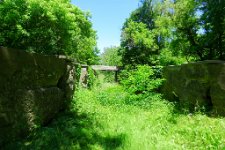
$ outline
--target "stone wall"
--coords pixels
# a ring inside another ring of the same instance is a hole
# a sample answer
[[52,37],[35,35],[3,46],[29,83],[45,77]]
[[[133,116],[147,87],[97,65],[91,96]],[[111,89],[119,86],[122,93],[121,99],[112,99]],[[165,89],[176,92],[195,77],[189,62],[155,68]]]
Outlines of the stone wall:
[[88,66],[86,65],[81,65],[81,69],[80,73],[79,84],[80,86],[85,87],[87,88],[88,86]]
[[164,77],[166,81],[163,88],[163,92],[168,99],[173,100],[177,99],[183,104],[188,104],[193,110],[195,106],[196,107],[200,107],[204,106],[207,109],[211,110],[215,113],[221,115],[225,115],[225,61],[215,61],[207,61],[185,64],[178,66],[171,66],[165,67],[163,71]]
[[70,102],[72,98],[74,90],[74,73],[75,69],[73,64],[70,60],[57,58],[54,56],[45,56],[37,54],[33,54],[22,51],[0,47],[0,146],[5,143],[26,135],[35,128],[43,125],[49,122],[55,115],[59,111],[66,108]]

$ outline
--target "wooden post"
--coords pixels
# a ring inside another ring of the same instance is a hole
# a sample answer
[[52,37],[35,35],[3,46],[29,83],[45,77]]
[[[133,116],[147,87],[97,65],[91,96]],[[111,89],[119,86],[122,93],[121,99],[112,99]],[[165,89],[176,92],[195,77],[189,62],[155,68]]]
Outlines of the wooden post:
[[118,71],[115,71],[115,82],[118,82]]

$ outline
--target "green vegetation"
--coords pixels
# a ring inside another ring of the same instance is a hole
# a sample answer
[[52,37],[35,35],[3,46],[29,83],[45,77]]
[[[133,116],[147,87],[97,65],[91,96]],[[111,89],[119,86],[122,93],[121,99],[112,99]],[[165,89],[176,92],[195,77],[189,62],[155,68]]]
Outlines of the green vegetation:
[[157,43],[157,34],[153,31],[155,28],[154,16],[156,15],[152,4],[152,0],[145,0],[140,2],[143,4],[137,9],[132,12],[130,16],[125,22],[122,30],[121,39],[121,48],[120,53],[122,57],[123,64],[127,65],[129,64],[133,65],[140,64],[145,64],[154,65],[158,64],[158,58],[160,51],[161,48],[159,43]]
[[[225,40],[225,1],[199,0],[142,0],[139,9],[134,10],[124,24],[121,35],[121,46],[106,48],[101,57],[101,63],[107,65],[123,65],[126,69],[120,75],[120,84],[110,83],[105,83],[102,78],[97,81],[94,70],[89,69],[88,86],[93,88],[87,89],[80,88],[76,82],[78,88],[69,110],[60,114],[52,123],[33,132],[27,139],[9,144],[3,149],[82,149],[98,149],[122,149],[126,150],[173,149],[225,149],[225,119],[218,117],[210,117],[200,112],[191,113],[186,110],[180,108],[178,103],[166,101],[160,93],[160,87],[164,79],[161,78],[161,65],[179,64],[185,61],[195,60],[218,59],[225,60],[225,50],[224,46]],[[55,55],[65,54],[81,63],[92,64],[98,62],[96,43],[96,34],[89,19],[90,15],[83,12],[75,6],[71,5],[69,0],[4,0],[0,2],[0,46],[4,46],[22,49],[32,52]],[[76,74],[77,78],[81,69],[79,65]],[[113,79],[107,76],[107,80]],[[99,73],[99,77],[104,76]]]
[[[102,83],[103,79],[99,79],[99,85],[94,87],[90,90],[81,88],[75,93],[75,97],[69,111],[62,113],[48,126],[38,129],[29,136],[26,140],[12,143],[6,146],[5,149],[63,149],[61,150],[68,149],[80,150],[89,149],[97,150],[106,149],[114,149],[135,150],[139,149],[143,150],[154,149],[203,149],[225,149],[225,133],[223,132],[225,128],[225,118],[213,118],[199,112],[189,113],[188,111],[180,110],[178,104],[164,100],[160,94],[150,90],[149,92],[137,94],[138,96],[127,91],[126,87],[113,83]],[[148,67],[144,66],[135,71],[129,78],[138,78],[137,73]]]
[[138,64],[159,65],[179,64],[185,61],[217,59],[225,60],[224,46],[225,38],[225,31],[224,27],[225,21],[225,1],[199,0],[165,0],[161,1],[157,0],[141,0],[140,3],[141,3],[140,7],[133,11],[130,16],[125,22],[121,34],[121,47],[120,54],[122,57],[122,61],[124,65],[132,65],[136,66]]
[[161,79],[158,77],[157,76],[153,69],[149,66],[137,66],[137,68],[132,70],[123,70],[120,77],[121,77],[121,83],[130,94],[145,94],[145,93],[157,91],[162,83],[163,79]]
[[101,55],[100,58],[101,56],[101,64],[105,65],[114,66],[121,66],[122,64],[121,60],[121,56],[119,55],[119,51],[120,47],[119,47],[113,46],[115,47],[109,47],[104,49],[104,51]]
[[[171,103],[156,97],[150,101],[145,101],[145,107],[140,106],[136,106],[128,101],[127,97],[128,95],[121,86],[105,84],[101,87],[96,88],[91,91],[82,89],[77,92],[76,100],[72,107],[72,112],[62,115],[49,126],[38,130],[28,140],[16,146],[22,146],[23,149],[47,149],[45,148],[54,149],[128,149],[126,150],[135,149],[187,149],[221,149],[225,148],[225,136],[224,132],[225,126],[225,120],[218,118],[210,118],[201,114],[180,114],[175,110],[175,106]],[[9,148],[19,148],[14,146],[8,147]]]
[[1,22],[0,27],[0,46],[3,46],[11,48],[16,48],[32,52],[54,55],[59,55],[63,54],[73,58],[77,60],[77,62],[91,64],[96,63],[98,50],[95,46],[96,46],[96,32],[92,28],[92,24],[89,20],[90,14],[82,11],[77,7],[71,4],[69,0],[41,0],[5,0],[0,3],[0,18]]
[[[130,94],[125,91],[124,88],[118,85],[103,84],[102,86],[97,88],[92,91],[85,90],[78,94],[78,99],[77,106],[81,112],[85,112],[95,120],[93,130],[106,139],[111,139],[111,141],[104,141],[105,145],[103,143],[99,144],[95,144],[89,147],[91,149],[128,149],[126,150],[135,149],[177,149],[221,149],[225,148],[225,144],[224,133],[223,134],[225,120],[218,118],[210,118],[205,115],[199,113],[193,114],[182,114],[178,111],[173,103],[170,103],[153,94],[145,99],[141,100],[138,105],[130,101]],[[92,97],[91,101],[89,97]]]
[[[106,47],[103,52],[100,56],[100,64],[102,65],[113,66],[117,66],[121,67],[123,65],[122,62],[122,58],[119,54],[120,47],[114,46],[110,46],[112,47]],[[103,74],[105,78],[106,83],[107,82],[111,82],[115,81],[115,72],[101,71],[99,71],[98,74]]]

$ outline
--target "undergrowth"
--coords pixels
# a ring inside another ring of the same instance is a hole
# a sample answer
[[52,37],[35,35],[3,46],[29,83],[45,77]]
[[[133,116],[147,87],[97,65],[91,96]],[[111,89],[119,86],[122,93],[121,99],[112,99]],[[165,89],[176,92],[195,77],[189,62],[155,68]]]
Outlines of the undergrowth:
[[175,104],[162,99],[162,97],[158,94],[150,92],[146,94],[133,95],[126,91],[126,89],[118,84],[105,83],[94,87],[90,90],[81,88],[76,92],[70,111],[62,113],[49,125],[39,129],[34,132],[25,140],[13,143],[7,146],[5,149],[34,149],[40,150],[44,149],[67,150],[77,150],[108,150],[112,149],[125,150],[153,150],[196,149],[200,150],[211,149],[225,149],[225,118],[212,118],[200,113],[191,114],[189,113],[182,113],[177,109]]
[[[95,120],[97,124],[93,129],[104,137],[112,136],[113,137],[118,137],[119,142],[115,142],[118,144],[112,148],[108,147],[106,149],[112,149],[138,150],[161,149],[204,149],[225,149],[225,133],[223,132],[225,128],[225,119],[221,118],[211,118],[203,114],[197,112],[194,114],[184,113],[177,110],[175,104],[162,99],[160,94],[150,93],[143,98],[142,97],[138,103],[138,99],[134,98],[128,94],[124,88],[115,84],[105,84],[102,86],[94,89],[90,91],[82,89],[77,96],[78,100],[76,105],[79,107],[81,112],[85,112]],[[105,149],[105,148],[99,145],[98,149]]]

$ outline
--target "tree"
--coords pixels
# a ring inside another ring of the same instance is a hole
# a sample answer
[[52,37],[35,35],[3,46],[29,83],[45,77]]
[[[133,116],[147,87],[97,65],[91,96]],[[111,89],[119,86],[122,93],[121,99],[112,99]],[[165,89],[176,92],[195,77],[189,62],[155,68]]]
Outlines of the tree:
[[121,47],[120,54],[122,57],[122,61],[124,65],[129,64],[134,65],[141,64],[145,64],[154,65],[158,63],[158,55],[160,51],[161,46],[160,45],[160,39],[154,29],[155,29],[155,24],[154,20],[156,15],[153,6],[153,1],[151,0],[143,0],[145,1],[141,1],[141,5],[139,8],[132,12],[131,16],[126,20],[122,29],[121,40]]
[[89,14],[83,12],[77,7],[71,4],[69,0],[41,0],[43,1],[35,0],[5,0],[0,3],[0,18],[1,22],[0,27],[0,45],[3,46],[21,49],[32,52],[54,55],[56,54],[59,55],[63,54],[71,57],[76,59],[80,62],[85,63],[89,63],[92,61],[86,61],[89,59],[93,59],[97,56],[94,50],[96,43],[96,32],[92,29],[92,25],[89,19]]
[[117,66],[121,66],[122,64],[121,60],[121,56],[119,56],[118,52],[120,48],[120,47],[113,46],[111,47],[104,48],[104,52],[101,55],[101,63],[104,65]]
[[155,15],[155,11],[153,7],[153,0],[140,0],[141,6],[132,12],[130,16],[127,20],[124,25],[126,28],[126,23],[127,23],[132,20],[132,21],[140,23],[140,22],[146,24],[148,29],[150,29],[148,30],[154,29],[155,25],[154,19]]
[[129,64],[133,65],[142,64],[148,64],[153,65],[158,62],[154,62],[158,59],[154,58],[157,57],[158,53],[158,47],[154,40],[155,35],[154,34],[154,33],[150,31],[144,23],[139,23],[131,21],[127,24],[127,27],[123,29],[123,31],[121,37],[121,44],[122,50],[121,48],[120,53],[122,56],[122,60],[123,64]]
[[202,15],[200,19],[201,22],[200,23],[204,32],[204,37],[202,41],[204,42],[203,45],[205,50],[207,51],[205,55],[206,55],[206,59],[218,59],[225,60],[225,1],[221,0],[214,1],[212,0],[201,0],[200,10],[202,11]]
[[218,59],[225,60],[224,46],[225,36],[225,5],[224,1],[200,0],[178,0],[174,1],[170,1],[170,7],[165,10],[171,11],[165,15],[173,21],[170,28],[172,32],[171,41],[171,45],[173,49],[177,51],[181,51],[184,55],[188,56],[192,56],[199,60],[214,59]]
[[199,18],[196,13],[197,13],[198,9],[199,3],[194,0],[185,0],[187,1],[181,0],[179,0],[174,3],[174,13],[172,17],[172,19],[174,22],[174,31],[175,36],[172,40],[172,46],[175,48],[173,49],[182,50],[183,54],[185,55],[189,55],[203,59],[203,52],[204,50],[201,45],[201,36],[203,35],[198,34],[198,32],[201,28],[199,24]]
[[[215,1],[211,0],[160,0],[156,1],[150,0],[142,0],[141,7],[135,10],[126,21],[122,30],[121,41],[121,46],[122,48],[121,53],[124,64],[148,64],[152,65],[159,64],[174,64],[182,62],[184,57],[188,60],[199,60],[216,59],[225,60],[225,1],[219,0]],[[150,46],[145,43],[151,43],[151,46]],[[176,61],[175,57],[179,57]]]

